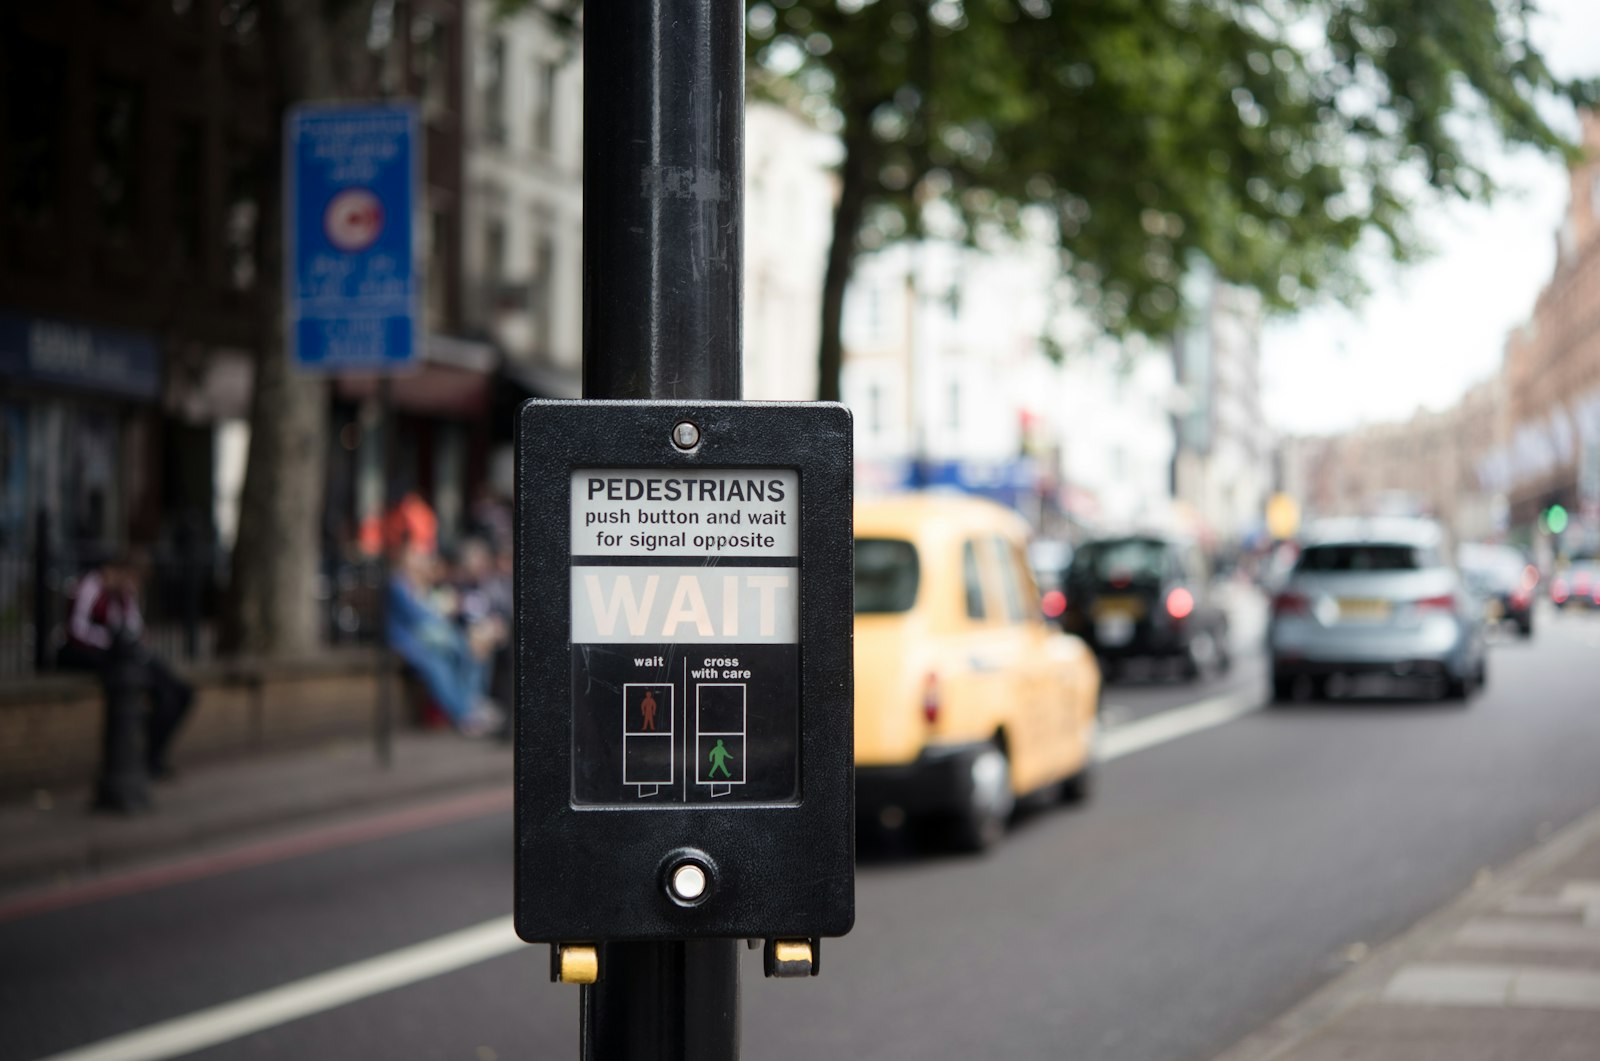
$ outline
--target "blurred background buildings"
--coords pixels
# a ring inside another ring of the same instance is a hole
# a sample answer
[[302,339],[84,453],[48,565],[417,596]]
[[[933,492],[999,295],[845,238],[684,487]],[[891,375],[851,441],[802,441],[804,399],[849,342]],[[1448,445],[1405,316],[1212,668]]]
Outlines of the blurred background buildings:
[[[1571,169],[1569,202],[1555,233],[1556,265],[1524,324],[1506,338],[1501,372],[1469,389],[1456,404],[1437,412],[1420,409],[1404,422],[1374,424],[1337,435],[1286,439],[1279,457],[1280,487],[1303,500],[1308,514],[1403,513],[1440,518],[1458,541],[1505,539],[1547,560],[1558,553],[1587,554],[1600,549],[1600,159],[1600,116],[1585,114],[1581,127],[1589,159]],[[1567,518],[1553,527],[1545,515],[1556,505]]]
[[[255,5],[231,0],[9,6],[0,16],[0,379],[0,561],[7,589],[0,674],[27,671],[45,658],[26,601],[43,563],[57,581],[92,556],[135,543],[182,570],[200,566],[202,619],[224,592],[248,444],[254,358],[280,307],[262,292],[263,250],[279,229],[278,178],[269,165],[273,83]],[[845,303],[843,394],[857,414],[858,488],[865,493],[922,485],[979,492],[1018,507],[1047,536],[1071,540],[1094,528],[1158,527],[1188,532],[1216,549],[1264,543],[1266,503],[1276,491],[1298,497],[1307,513],[1404,510],[1438,515],[1460,539],[1498,537],[1533,545],[1550,504],[1574,513],[1569,545],[1600,534],[1600,163],[1576,166],[1554,276],[1506,349],[1504,369],[1449,409],[1327,437],[1274,438],[1261,402],[1261,300],[1192,262],[1183,289],[1189,320],[1167,345],[1109,339],[1090,324],[1045,240],[894,242],[861,258]],[[370,624],[339,603],[341,581],[364,562],[357,531],[380,511],[386,486],[414,489],[434,508],[445,548],[465,534],[474,505],[510,495],[510,413],[527,395],[576,396],[582,344],[582,61],[577,39],[537,12],[502,18],[492,0],[411,0],[374,23],[367,60],[384,91],[418,99],[425,126],[426,339],[420,368],[394,384],[398,414],[396,483],[384,483],[376,379],[342,376],[328,390],[324,544],[330,638],[367,636]],[[746,396],[800,400],[815,394],[819,311],[840,145],[806,117],[752,97],[747,117]],[[1600,119],[1585,120],[1586,144],[1600,148]]]

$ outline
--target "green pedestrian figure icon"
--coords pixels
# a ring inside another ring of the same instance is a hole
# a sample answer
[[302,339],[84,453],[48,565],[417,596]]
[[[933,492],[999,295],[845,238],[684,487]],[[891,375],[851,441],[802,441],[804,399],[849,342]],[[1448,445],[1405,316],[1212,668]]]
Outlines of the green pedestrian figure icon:
[[723,740],[719,738],[714,746],[710,751],[708,756],[712,764],[708,774],[708,779],[715,776],[718,770],[722,771],[723,776],[731,780],[731,774],[727,766],[727,761],[734,756],[726,747]]

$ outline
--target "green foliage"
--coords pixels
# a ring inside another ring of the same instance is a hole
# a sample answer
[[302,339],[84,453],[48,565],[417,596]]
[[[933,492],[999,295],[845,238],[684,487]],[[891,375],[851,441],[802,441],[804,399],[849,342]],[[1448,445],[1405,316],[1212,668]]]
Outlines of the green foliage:
[[1483,164],[1486,133],[1560,154],[1573,151],[1535,106],[1551,94],[1591,101],[1595,86],[1558,82],[1528,39],[1529,0],[758,0],[749,8],[751,72],[755,90],[788,100],[840,134],[849,158],[840,172],[864,174],[865,220],[855,238],[859,248],[916,233],[934,197],[954,207],[971,239],[991,224],[1015,229],[1029,206],[1047,211],[1059,230],[1064,262],[1098,324],[1113,333],[1167,334],[1180,322],[1179,284],[1187,262],[1203,255],[1227,281],[1259,289],[1269,305],[1287,310],[1317,292],[1350,299],[1361,291],[1351,252],[1373,236],[1399,261],[1419,249],[1408,219],[1418,205],[1441,197],[1486,198],[1495,190]]

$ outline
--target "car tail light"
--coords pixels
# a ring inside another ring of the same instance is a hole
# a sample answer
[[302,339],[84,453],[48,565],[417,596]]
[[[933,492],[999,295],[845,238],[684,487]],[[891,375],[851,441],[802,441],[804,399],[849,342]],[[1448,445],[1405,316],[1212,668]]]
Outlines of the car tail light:
[[1454,610],[1456,603],[1453,594],[1443,594],[1420,599],[1415,602],[1415,606],[1420,610],[1440,610],[1449,611]]
[[1166,599],[1166,610],[1171,617],[1176,620],[1184,619],[1194,611],[1194,598],[1190,591],[1182,587],[1177,587],[1170,591]]
[[1278,594],[1274,597],[1272,605],[1273,612],[1276,616],[1309,615],[1311,610],[1309,598],[1299,593],[1286,591]]
[[1531,591],[1526,588],[1520,588],[1512,593],[1510,598],[1513,605],[1517,608],[1526,608],[1531,602]]
[[1067,605],[1067,596],[1059,590],[1050,590],[1041,597],[1041,606],[1044,616],[1053,619],[1058,618],[1065,612]]
[[1558,578],[1553,581],[1551,585],[1550,592],[1552,600],[1558,604],[1566,602],[1569,596],[1568,587],[1564,580]]
[[940,701],[938,677],[933,673],[929,673],[925,681],[922,708],[924,718],[927,724],[931,726],[938,722],[940,711]]

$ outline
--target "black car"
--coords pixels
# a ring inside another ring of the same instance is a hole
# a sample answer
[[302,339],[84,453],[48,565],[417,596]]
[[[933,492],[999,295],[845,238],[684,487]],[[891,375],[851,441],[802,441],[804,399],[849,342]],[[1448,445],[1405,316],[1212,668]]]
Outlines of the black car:
[[1538,570],[1513,548],[1501,545],[1467,544],[1461,547],[1458,559],[1463,578],[1475,594],[1485,602],[1485,619],[1492,624],[1504,621],[1514,622],[1521,637],[1530,637],[1533,629],[1533,605],[1539,578]]
[[1077,550],[1065,578],[1066,607],[1061,620],[1066,630],[1083,638],[1096,651],[1105,674],[1112,677],[1126,660],[1139,657],[1177,661],[1186,677],[1197,677],[1206,666],[1224,672],[1230,664],[1227,614],[1211,597],[1207,567],[1199,548],[1192,542],[1160,535],[1134,535],[1090,541]]

